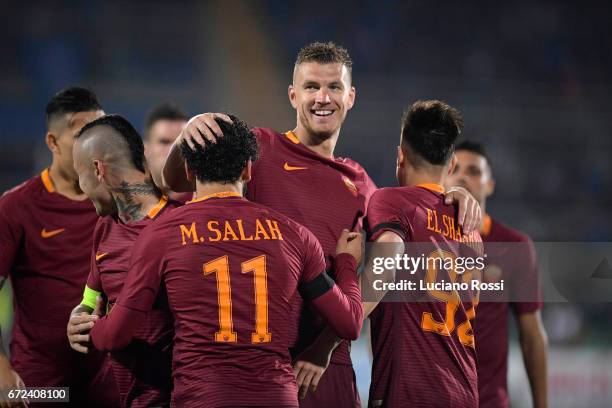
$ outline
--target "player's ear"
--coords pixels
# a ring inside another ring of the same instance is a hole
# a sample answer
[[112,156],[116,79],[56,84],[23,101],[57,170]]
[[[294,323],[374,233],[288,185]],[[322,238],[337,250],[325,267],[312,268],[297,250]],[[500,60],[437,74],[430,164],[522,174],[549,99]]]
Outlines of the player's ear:
[[403,166],[405,159],[405,154],[401,146],[398,146],[397,148],[397,152],[396,165],[398,168]]
[[52,153],[59,154],[60,150],[57,142],[58,140],[58,135],[55,133],[51,132],[47,132],[45,138],[45,142],[47,146]]
[[347,111],[351,109],[353,107],[355,100],[356,95],[356,91],[355,87],[351,86],[349,90],[349,100],[347,104]]
[[448,169],[448,171],[447,175],[452,175],[455,168],[457,164],[458,160],[456,154],[453,153]]
[[291,104],[294,109],[297,109],[296,94],[293,84],[290,84],[288,87],[288,93],[289,99]]
[[94,174],[97,179],[100,183],[102,183],[106,173],[104,164],[99,160],[93,160]]
[[193,174],[189,168],[186,162],[185,161],[184,165],[186,177],[188,182],[190,182],[194,181],[194,177],[195,178]]
[[495,187],[496,182],[495,181],[492,177],[490,177],[486,187],[485,196],[488,197],[492,195],[494,193]]
[[253,161],[249,160],[246,165],[241,175],[241,179],[245,184],[249,182],[251,180],[252,162]]

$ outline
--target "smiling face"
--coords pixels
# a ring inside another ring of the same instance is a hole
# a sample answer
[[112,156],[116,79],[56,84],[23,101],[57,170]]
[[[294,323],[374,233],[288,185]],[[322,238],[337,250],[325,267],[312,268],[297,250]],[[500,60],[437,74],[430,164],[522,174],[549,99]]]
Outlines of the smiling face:
[[339,63],[331,63],[323,64],[315,62],[303,62],[295,67],[293,79],[293,84],[289,86],[289,97],[292,105],[297,113],[297,129],[301,129],[309,135],[321,140],[326,140],[338,134],[347,113],[353,106],[355,98],[355,89],[351,85],[351,75],[346,65]]

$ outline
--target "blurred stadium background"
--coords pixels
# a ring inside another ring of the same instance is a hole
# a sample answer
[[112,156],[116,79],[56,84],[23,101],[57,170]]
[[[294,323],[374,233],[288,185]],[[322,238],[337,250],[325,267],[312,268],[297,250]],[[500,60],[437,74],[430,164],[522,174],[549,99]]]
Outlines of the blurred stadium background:
[[[345,122],[338,148],[339,155],[349,155],[362,164],[379,186],[394,185],[395,152],[402,110],[417,98],[440,98],[462,110],[466,123],[465,136],[482,141],[490,148],[498,189],[488,208],[493,216],[530,234],[534,241],[612,241],[612,121],[609,97],[612,87],[612,35],[610,31],[611,4],[604,1],[583,3],[560,1],[442,3],[421,1],[345,1],[318,3],[299,1],[264,0],[260,1],[102,2],[3,2],[0,71],[0,191],[4,191],[41,171],[51,160],[44,142],[44,106],[54,92],[69,85],[86,85],[96,91],[107,112],[121,113],[141,128],[145,113],[159,102],[174,101],[192,114],[208,111],[233,112],[253,126],[272,127],[280,131],[291,129],[296,122],[286,94],[295,54],[303,44],[316,40],[333,40],[347,47],[353,57],[357,103]],[[547,304],[543,313],[550,340],[550,390],[552,407],[612,407],[612,333],[610,304]],[[529,407],[528,385],[515,339],[511,355],[509,380],[514,407]],[[366,402],[370,366],[366,342],[360,341],[352,348],[362,394]],[[10,291],[6,287],[0,295],[0,320],[5,336],[10,325]]]

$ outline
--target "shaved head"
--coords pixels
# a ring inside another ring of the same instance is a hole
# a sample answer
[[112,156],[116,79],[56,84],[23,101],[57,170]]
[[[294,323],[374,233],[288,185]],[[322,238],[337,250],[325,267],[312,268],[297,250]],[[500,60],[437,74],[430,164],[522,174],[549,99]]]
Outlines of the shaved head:
[[133,164],[129,145],[125,138],[116,130],[110,126],[106,125],[100,125],[81,133],[75,144],[75,150],[79,149],[82,160],[92,163],[95,160],[99,160],[113,168],[133,169],[144,173],[144,168],[141,169]]
[[[74,168],[78,175],[80,187],[94,203],[99,215],[107,215],[117,211],[121,212],[121,208],[117,208],[118,194],[159,194],[159,191],[150,180],[150,175],[146,164],[143,141],[133,126],[124,118],[118,115],[107,115],[85,125],[77,135],[73,150]],[[135,182],[138,188],[131,192],[126,192],[125,187]]]

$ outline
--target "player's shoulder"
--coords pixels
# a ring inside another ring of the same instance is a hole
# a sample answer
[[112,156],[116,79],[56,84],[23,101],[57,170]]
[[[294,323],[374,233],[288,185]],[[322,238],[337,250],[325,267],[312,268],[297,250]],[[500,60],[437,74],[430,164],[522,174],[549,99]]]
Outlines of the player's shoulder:
[[359,172],[367,175],[367,173],[364,167],[359,163],[355,160],[349,157],[337,157],[336,160],[352,168],[357,172]]
[[105,230],[112,226],[112,225],[116,223],[116,218],[112,215],[105,215],[107,216],[102,216],[98,217],[95,228],[95,231]]
[[414,186],[408,186],[404,187],[386,187],[377,189],[373,194],[370,200],[370,205],[375,204],[379,204],[401,208],[410,208],[419,205],[427,198],[427,201],[434,201],[434,198],[429,196],[425,190]]
[[504,242],[531,242],[531,238],[525,233],[517,229],[511,227],[495,219],[491,219],[491,230],[486,238],[503,241]]
[[17,205],[18,206],[23,205],[24,201],[29,200],[40,193],[44,187],[42,180],[40,175],[37,175],[4,192],[0,197],[0,205],[5,206]]
[[251,130],[256,137],[259,143],[262,144],[270,145],[280,138],[285,136],[284,134],[270,128],[255,127],[251,129]]
[[166,203],[155,218],[155,220],[157,220],[167,216],[173,212],[176,209],[184,206],[185,203],[181,202],[182,201],[172,199],[168,199]]

